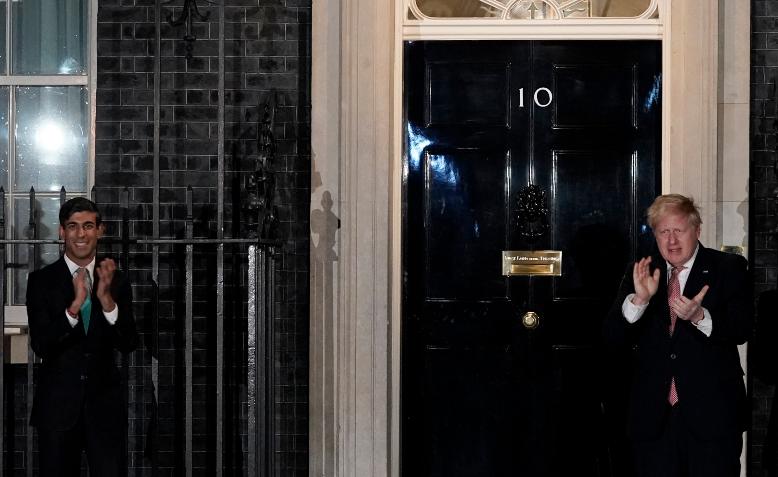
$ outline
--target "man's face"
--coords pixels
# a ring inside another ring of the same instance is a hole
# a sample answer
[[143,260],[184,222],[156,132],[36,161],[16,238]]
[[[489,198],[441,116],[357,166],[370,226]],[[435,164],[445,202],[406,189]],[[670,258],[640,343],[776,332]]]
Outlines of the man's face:
[[654,233],[659,250],[662,256],[667,262],[673,266],[681,266],[691,258],[695,251],[700,234],[700,227],[692,227],[689,223],[688,217],[681,214],[668,214],[660,218],[654,231]]
[[102,236],[102,227],[97,225],[96,220],[96,213],[92,212],[83,211],[73,213],[64,225],[59,227],[60,238],[64,240],[65,244],[65,253],[72,261],[81,266],[85,266],[95,257],[98,239]]

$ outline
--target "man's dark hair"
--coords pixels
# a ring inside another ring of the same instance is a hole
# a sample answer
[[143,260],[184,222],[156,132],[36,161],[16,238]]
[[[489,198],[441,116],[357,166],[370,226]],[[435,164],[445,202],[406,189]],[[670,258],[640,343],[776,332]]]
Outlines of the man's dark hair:
[[101,225],[101,214],[96,204],[90,200],[83,197],[75,197],[65,202],[61,207],[59,213],[59,219],[60,225],[64,227],[72,215],[79,212],[92,212],[96,214],[96,225]]

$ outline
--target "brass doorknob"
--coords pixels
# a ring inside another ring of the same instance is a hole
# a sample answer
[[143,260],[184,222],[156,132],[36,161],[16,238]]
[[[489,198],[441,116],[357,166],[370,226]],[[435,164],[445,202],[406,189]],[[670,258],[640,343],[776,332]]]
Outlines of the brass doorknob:
[[530,329],[534,329],[539,326],[540,318],[538,314],[532,311],[526,311],[522,317],[522,323],[525,328]]

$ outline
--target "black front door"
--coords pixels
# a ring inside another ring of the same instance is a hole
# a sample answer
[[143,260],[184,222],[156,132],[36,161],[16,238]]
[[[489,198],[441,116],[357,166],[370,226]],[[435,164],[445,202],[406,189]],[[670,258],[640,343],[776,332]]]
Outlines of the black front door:
[[[405,149],[403,207],[403,285],[401,431],[403,476],[608,476],[626,473],[620,413],[625,376],[614,358],[599,347],[600,326],[627,262],[651,242],[643,212],[659,189],[661,46],[653,41],[587,41],[429,42],[405,43]],[[557,249],[563,253],[562,277],[503,277],[501,271],[502,250]],[[517,209],[520,192],[531,183],[546,193],[548,231],[535,240],[523,235]],[[532,330],[521,323],[526,311],[536,311],[540,324]]]

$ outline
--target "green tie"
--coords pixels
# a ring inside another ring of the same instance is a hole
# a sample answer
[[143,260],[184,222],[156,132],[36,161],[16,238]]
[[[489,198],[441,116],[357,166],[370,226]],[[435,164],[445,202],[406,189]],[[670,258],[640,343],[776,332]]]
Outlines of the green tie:
[[89,322],[91,314],[91,299],[92,283],[88,269],[84,268],[85,277],[85,281],[87,286],[87,295],[85,300],[80,309],[81,313],[82,321],[85,332],[85,334],[88,332]]

